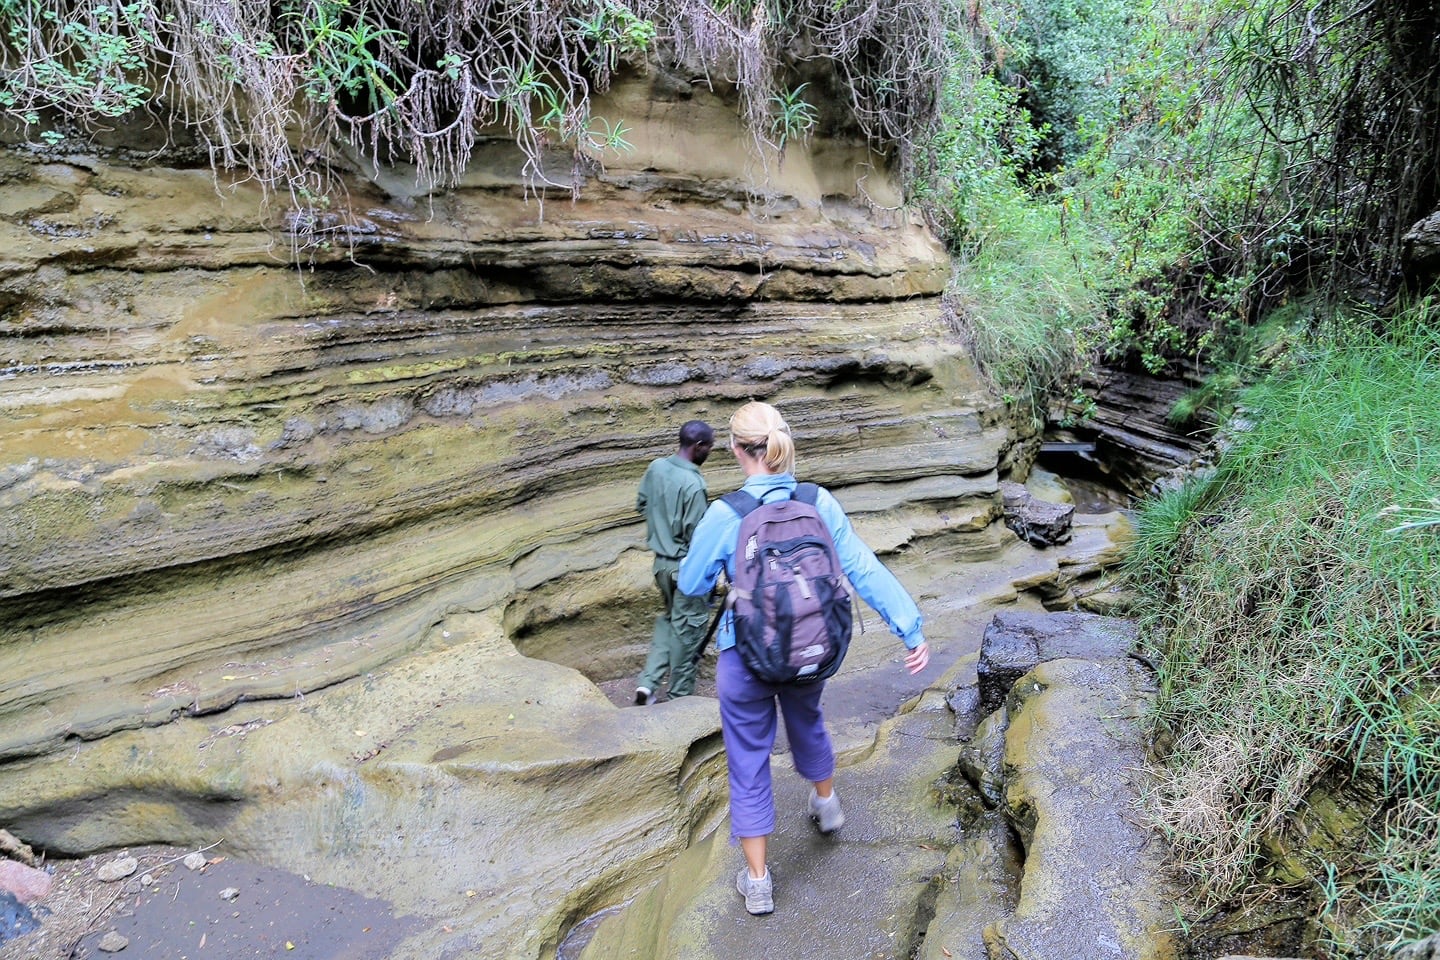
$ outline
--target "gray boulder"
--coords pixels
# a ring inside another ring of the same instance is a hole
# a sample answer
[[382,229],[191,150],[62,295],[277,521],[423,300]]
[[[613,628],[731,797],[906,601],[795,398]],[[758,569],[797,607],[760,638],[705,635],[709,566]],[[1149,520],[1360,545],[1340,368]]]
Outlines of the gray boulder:
[[1413,225],[1402,239],[1408,260],[1415,266],[1432,268],[1440,266],[1440,210],[1437,210]]
[[1041,663],[1056,659],[1073,658],[1092,660],[1127,657],[1135,646],[1138,636],[1136,625],[1129,621],[1081,613],[1035,613],[1024,611],[1008,611],[996,614],[984,632],[977,670],[982,711],[987,714],[1002,706],[1014,682]]
[[1018,537],[1036,547],[1047,547],[1069,541],[1075,509],[1074,504],[1054,503],[1038,499],[1023,485],[1012,482],[1002,482],[1000,487],[1003,500],[1004,522]]

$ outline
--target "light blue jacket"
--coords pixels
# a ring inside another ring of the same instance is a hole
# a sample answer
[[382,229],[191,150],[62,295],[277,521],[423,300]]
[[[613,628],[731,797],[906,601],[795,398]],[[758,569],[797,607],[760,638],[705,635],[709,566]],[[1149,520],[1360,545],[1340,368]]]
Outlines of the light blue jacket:
[[[878,612],[894,634],[911,650],[924,643],[919,608],[898,581],[854,532],[847,516],[833,495],[821,487],[815,507],[831,533],[842,568],[859,597]],[[739,515],[720,499],[711,503],[694,531],[689,550],[680,565],[677,586],[681,592],[695,596],[709,593],[722,566],[733,583],[735,571],[734,556],[740,523]],[[760,474],[748,477],[741,489],[763,502],[780,500],[779,491],[793,492],[798,483],[791,474]],[[735,645],[731,615],[727,611],[717,633],[717,649],[724,650]]]

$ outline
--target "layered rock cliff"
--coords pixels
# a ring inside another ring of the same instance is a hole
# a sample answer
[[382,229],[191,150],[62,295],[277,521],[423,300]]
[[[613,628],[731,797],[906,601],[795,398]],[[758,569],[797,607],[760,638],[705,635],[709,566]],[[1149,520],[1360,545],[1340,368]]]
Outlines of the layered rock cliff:
[[[448,610],[499,610],[519,648],[602,676],[627,671],[648,630],[647,559],[633,506],[633,486],[647,459],[670,451],[678,423],[698,416],[722,425],[736,404],[754,396],[779,403],[799,435],[803,472],[841,491],[865,485],[860,514],[920,515],[924,531],[983,526],[996,514],[991,483],[1013,435],[937,317],[934,299],[947,275],[943,250],[905,210],[880,158],[862,144],[822,141],[761,160],[730,104],[703,89],[659,99],[640,79],[614,89],[611,109],[633,119],[631,154],[584,174],[559,163],[550,178],[580,192],[554,197],[521,180],[515,146],[496,140],[455,190],[421,197],[400,170],[351,179],[353,218],[331,246],[296,265],[285,244],[284,213],[244,181],[179,163],[186,152],[8,148],[0,156],[0,350],[0,731],[0,759],[53,751],[66,742],[221,709],[240,699],[292,696],[358,675],[415,647]],[[710,475],[717,490],[739,479],[725,462]]]
[[[616,710],[591,681],[633,676],[643,657],[656,604],[633,490],[649,458],[672,452],[679,423],[696,416],[722,427],[738,403],[757,397],[779,404],[798,437],[801,473],[833,488],[862,533],[918,597],[939,661],[967,646],[984,602],[1073,603],[1070,586],[1112,560],[1120,520],[1086,522],[1065,550],[1036,551],[1001,524],[1000,479],[1028,461],[1034,438],[1019,435],[940,318],[937,300],[949,269],[942,249],[905,207],[882,159],[863,144],[821,139],[780,156],[757,154],[731,103],[701,86],[677,95],[633,78],[614,87],[606,110],[626,116],[633,152],[581,169],[557,157],[546,186],[522,179],[516,147],[499,139],[475,156],[458,188],[425,196],[403,170],[354,170],[330,248],[291,255],[284,213],[241,177],[221,180],[145,130],[118,131],[106,149],[7,147],[0,158],[0,814],[16,835],[60,855],[138,843],[210,844],[378,895],[431,922],[397,956],[547,957],[575,920],[629,897],[723,817],[723,764],[713,703],[698,697],[645,710]],[[890,638],[870,620],[834,690],[883,712],[910,696]],[[740,473],[722,452],[705,469],[713,493],[738,485]]]

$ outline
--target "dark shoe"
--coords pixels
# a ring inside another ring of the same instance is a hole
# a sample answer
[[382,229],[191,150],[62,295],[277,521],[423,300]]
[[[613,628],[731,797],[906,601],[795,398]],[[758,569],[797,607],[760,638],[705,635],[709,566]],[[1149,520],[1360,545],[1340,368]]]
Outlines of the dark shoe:
[[637,706],[644,706],[653,704],[655,701],[655,695],[650,688],[643,686],[638,686],[636,689],[634,703]]

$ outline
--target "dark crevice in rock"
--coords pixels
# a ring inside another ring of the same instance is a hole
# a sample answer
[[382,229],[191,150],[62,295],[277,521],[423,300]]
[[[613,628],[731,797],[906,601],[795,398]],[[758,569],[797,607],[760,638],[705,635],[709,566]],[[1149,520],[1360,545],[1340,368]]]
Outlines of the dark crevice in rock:
[[1192,463],[1202,454],[1214,430],[1174,426],[1169,417],[1182,397],[1197,386],[1189,379],[1158,377],[1149,374],[1101,367],[1082,386],[1095,405],[1089,416],[1070,426],[1052,428],[1046,435],[1057,441],[1094,442],[1094,451],[1081,458],[1074,458],[1061,472],[1094,479],[1138,499],[1148,495],[1156,478]]
[[942,872],[929,878],[914,902],[913,914],[900,926],[896,939],[896,956],[907,958],[917,957],[922,949],[927,932],[936,915],[937,902],[943,889],[947,887],[947,879]]

